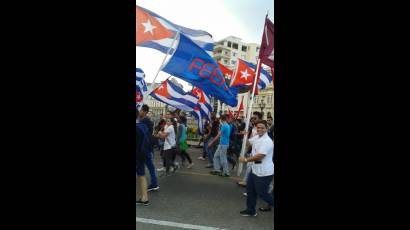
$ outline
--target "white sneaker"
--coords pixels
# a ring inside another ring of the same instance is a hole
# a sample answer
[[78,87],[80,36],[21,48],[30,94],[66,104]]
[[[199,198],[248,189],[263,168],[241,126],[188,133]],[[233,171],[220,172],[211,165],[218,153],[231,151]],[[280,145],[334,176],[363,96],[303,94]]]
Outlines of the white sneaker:
[[160,172],[162,171],[165,171],[165,168],[163,167],[156,170]]
[[194,163],[192,163],[188,165],[187,168],[190,169],[193,167]]

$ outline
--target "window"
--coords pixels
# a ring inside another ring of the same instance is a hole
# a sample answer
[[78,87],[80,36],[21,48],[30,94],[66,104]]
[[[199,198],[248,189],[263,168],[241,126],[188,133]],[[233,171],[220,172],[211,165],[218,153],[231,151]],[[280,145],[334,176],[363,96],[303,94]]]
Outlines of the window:
[[232,48],[235,49],[239,50],[238,49],[238,44],[237,43],[233,43],[233,44]]
[[247,46],[242,46],[242,50],[243,52],[247,52]]
[[235,65],[236,64],[236,60],[233,60],[232,59],[231,64]]
[[224,60],[224,63],[227,64],[228,64],[228,62],[225,58]]
[[236,57],[237,53],[233,52],[232,56],[235,57]]
[[272,96],[268,96],[267,99],[267,104],[270,105],[272,104]]
[[225,55],[229,55],[228,51],[225,51]]
[[231,43],[232,44],[229,40],[228,42],[228,47],[231,47]]

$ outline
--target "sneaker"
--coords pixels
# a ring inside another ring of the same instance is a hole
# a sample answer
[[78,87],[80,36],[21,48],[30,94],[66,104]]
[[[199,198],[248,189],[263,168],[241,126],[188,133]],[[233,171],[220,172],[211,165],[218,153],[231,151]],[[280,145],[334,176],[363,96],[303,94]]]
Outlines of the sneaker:
[[218,176],[225,177],[230,177],[230,175],[228,174],[222,173]]
[[175,167],[172,167],[172,168],[171,172],[174,173],[176,172],[179,167],[179,165],[175,165]]
[[247,192],[243,193],[243,196],[247,197],[247,193],[245,193]]
[[251,216],[256,217],[257,215],[256,211],[255,213],[251,213],[250,211],[246,210],[243,211],[242,211],[239,213],[243,216]]
[[239,181],[238,183],[237,181],[237,185],[242,187],[246,187],[246,182]]
[[197,158],[200,160],[204,161],[207,160],[203,157],[201,156]]
[[215,175],[220,175],[220,172],[218,171],[210,171],[210,174]]
[[146,201],[141,201],[141,199],[137,201],[136,200],[136,204],[141,204],[145,206],[148,206],[149,205],[149,201],[148,200]]
[[160,187],[158,185],[156,186],[152,186],[150,185],[147,190],[148,191],[155,191],[159,190]]
[[194,163],[192,163],[188,165],[187,168],[190,169],[193,167]]
[[162,171],[165,171],[165,168],[163,167],[156,170],[160,172]]
[[270,207],[260,207],[259,210],[263,212],[267,212],[272,211],[272,208]]

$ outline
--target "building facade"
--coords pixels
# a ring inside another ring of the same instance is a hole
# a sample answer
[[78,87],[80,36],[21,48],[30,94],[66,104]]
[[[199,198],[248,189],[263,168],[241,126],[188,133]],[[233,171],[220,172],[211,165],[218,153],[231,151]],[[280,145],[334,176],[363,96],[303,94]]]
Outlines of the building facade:
[[231,69],[234,69],[238,58],[242,59],[249,62],[256,63],[257,61],[257,57],[259,53],[260,46],[255,43],[246,43],[242,42],[240,38],[232,36],[230,36],[215,43],[214,44],[214,59],[218,62],[226,66]]

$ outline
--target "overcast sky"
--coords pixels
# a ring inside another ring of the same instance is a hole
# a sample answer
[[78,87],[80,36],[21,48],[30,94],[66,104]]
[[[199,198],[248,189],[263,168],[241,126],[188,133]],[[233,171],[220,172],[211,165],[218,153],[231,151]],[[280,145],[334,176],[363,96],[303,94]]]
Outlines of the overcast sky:
[[[269,17],[273,22],[274,10],[274,0],[137,0],[137,5],[154,12],[159,15],[176,24],[193,29],[203,30],[209,32],[213,37],[214,41],[218,41],[229,36],[235,36],[241,38],[244,43],[256,43],[260,44],[262,36],[265,16],[269,10]],[[152,82],[165,55],[157,50],[136,46],[136,66],[142,69],[146,73],[146,82]],[[160,82],[164,80],[168,77],[167,73],[161,71],[155,82]],[[188,89],[187,84],[178,79],[184,86],[185,91]]]

